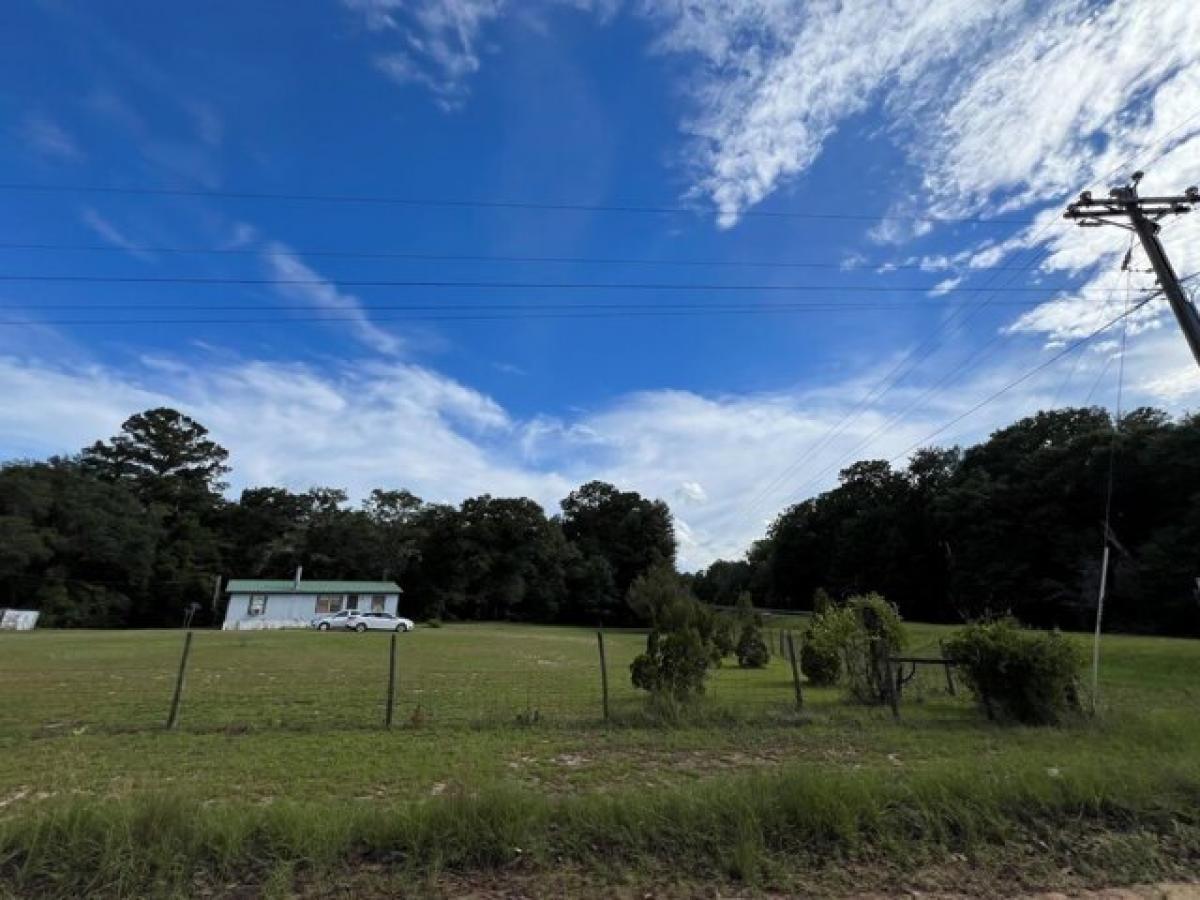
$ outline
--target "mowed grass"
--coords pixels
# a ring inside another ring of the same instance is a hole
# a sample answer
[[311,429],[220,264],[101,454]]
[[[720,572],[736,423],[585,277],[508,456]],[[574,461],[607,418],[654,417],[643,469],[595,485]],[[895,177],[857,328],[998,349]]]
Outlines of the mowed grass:
[[[765,671],[717,670],[694,722],[667,727],[654,723],[629,681],[628,664],[645,643],[634,631],[606,633],[612,722],[603,723],[597,638],[590,629],[506,625],[451,625],[398,636],[399,681],[396,728],[382,730],[389,635],[197,632],[185,689],[180,731],[163,731],[183,639],[180,632],[42,632],[0,635],[0,881],[24,892],[188,895],[197,877],[289,885],[324,871],[431,873],[522,868],[534,874],[567,865],[607,880],[622,871],[788,884],[819,871],[825,887],[849,866],[888,860],[887,871],[961,852],[974,862],[1013,867],[1015,847],[1032,884],[1156,877],[1194,870],[1200,855],[1196,817],[1200,801],[1200,642],[1119,636],[1105,638],[1100,716],[1057,729],[1006,728],[986,722],[965,695],[948,696],[941,670],[928,670],[907,688],[899,724],[886,711],[847,704],[838,690],[805,688],[805,709],[796,713],[790,666],[777,656]],[[946,629],[912,625],[916,652],[933,652]]]

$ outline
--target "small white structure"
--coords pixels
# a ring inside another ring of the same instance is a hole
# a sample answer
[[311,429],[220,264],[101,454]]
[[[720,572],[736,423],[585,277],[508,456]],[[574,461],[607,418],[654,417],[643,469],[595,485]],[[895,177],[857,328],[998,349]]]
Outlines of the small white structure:
[[231,579],[225,588],[229,598],[222,630],[252,630],[307,627],[315,617],[349,609],[397,614],[401,587],[390,581],[341,581],[303,580],[299,569],[293,580]]
[[0,630],[29,631],[35,628],[40,615],[40,611],[3,608],[0,612]]

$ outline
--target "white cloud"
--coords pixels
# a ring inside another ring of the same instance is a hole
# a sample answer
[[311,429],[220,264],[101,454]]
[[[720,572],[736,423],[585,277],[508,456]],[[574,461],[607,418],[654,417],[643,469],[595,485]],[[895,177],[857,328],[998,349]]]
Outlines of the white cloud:
[[29,115],[25,119],[20,130],[21,136],[30,148],[40,155],[62,162],[78,162],[85,156],[75,139],[60,125],[50,118],[43,115]]
[[349,8],[360,15],[370,30],[395,32],[400,38],[394,48],[375,57],[377,69],[400,84],[418,83],[430,90],[444,109],[452,110],[461,106],[469,93],[468,81],[480,68],[479,50],[482,29],[501,14],[504,0],[425,0],[411,5],[385,0],[343,0]]
[[[201,349],[192,359],[156,353],[134,361],[122,371],[82,361],[64,361],[13,352],[0,357],[0,395],[23,398],[21,403],[0,404],[0,455],[10,457],[68,453],[115,432],[127,415],[150,406],[171,405],[202,421],[231,452],[233,488],[271,483],[300,490],[316,484],[345,487],[356,498],[376,487],[407,487],[430,500],[453,502],[481,493],[530,496],[551,511],[574,486],[596,477],[670,502],[678,519],[681,567],[696,568],[719,556],[736,557],[763,534],[765,523],[784,506],[834,484],[838,470],[856,459],[896,456],[1042,360],[1050,353],[1025,342],[1023,352],[959,379],[954,392],[939,392],[893,423],[889,420],[919,398],[927,384],[904,385],[829,440],[877,373],[807,391],[711,396],[676,390],[652,390],[616,397],[603,408],[562,416],[514,417],[491,397],[429,368],[407,363],[304,364],[247,360]],[[1110,352],[1065,359],[936,437],[940,445],[980,439],[991,429],[1051,403],[1109,402],[1115,372]],[[1126,362],[1126,408],[1152,402],[1178,412],[1200,397],[1200,378],[1179,335],[1162,328],[1130,341]]]
[[275,290],[284,297],[299,300],[319,309],[342,314],[340,318],[348,321],[358,339],[377,352],[392,355],[402,352],[404,341],[373,324],[356,296],[342,291],[333,283],[308,266],[294,251],[281,242],[271,240],[265,246],[261,255],[264,264],[273,277],[282,281],[291,280],[309,283],[285,284],[276,285]]
[[948,293],[959,285],[963,279],[960,275],[944,279],[936,284],[928,293],[932,296],[940,296]]
[[137,242],[128,237],[121,229],[94,209],[86,206],[81,212],[80,219],[86,226],[107,242],[127,252],[132,256],[143,261],[150,261],[154,259],[153,255],[140,248]]
[[[702,5],[646,0],[642,8],[663,27],[658,49],[694,60],[688,81],[694,109],[682,126],[694,139],[695,190],[715,203],[723,226],[812,166],[834,133],[869,108],[883,108],[893,137],[918,169],[920,187],[898,203],[930,204],[937,214],[1016,209],[1058,198],[1132,157],[1141,158],[1194,110],[1200,91],[1200,21],[1189,4],[1178,0],[1143,0],[1137,3],[1055,0],[1045,3],[977,3],[972,0],[849,0],[837,4],[806,0],[716,0]],[[878,240],[907,240],[904,222],[887,220],[874,230]],[[1181,142],[1200,132],[1199,120],[1170,139]]]
[[386,51],[374,55],[375,68],[401,85],[416,84],[428,89],[443,110],[450,112],[461,108],[470,95],[470,80],[481,68],[481,48],[487,44],[483,32],[504,14],[520,16],[522,22],[542,34],[546,30],[538,13],[557,7],[565,7],[594,14],[599,22],[609,21],[621,4],[621,0],[537,0],[533,2],[514,3],[509,0],[418,0],[408,3],[397,0],[343,0],[344,5],[358,15],[368,30],[397,38]]
[[1019,9],[1018,4],[990,4],[964,0],[848,0],[842,3],[804,2],[800,0],[716,0],[705,4],[646,3],[649,11],[666,29],[658,44],[661,51],[684,54],[697,60],[693,92],[695,113],[683,126],[696,140],[694,161],[699,170],[696,188],[715,203],[721,224],[731,226],[745,209],[761,201],[788,179],[806,170],[818,157],[826,140],[848,119],[863,112],[882,95],[917,100],[916,86],[925,82],[937,67],[959,55],[967,46],[977,47],[1003,28]]

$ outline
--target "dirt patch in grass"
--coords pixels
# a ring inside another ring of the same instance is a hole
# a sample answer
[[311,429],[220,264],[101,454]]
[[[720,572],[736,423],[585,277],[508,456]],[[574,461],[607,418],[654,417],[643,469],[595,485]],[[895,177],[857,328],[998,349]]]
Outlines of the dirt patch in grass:
[[[513,755],[505,767],[526,784],[552,794],[574,793],[581,790],[605,793],[634,788],[662,787],[682,782],[710,780],[731,775],[769,772],[799,763],[809,763],[831,768],[852,769],[863,765],[865,755],[852,746],[828,747],[807,745],[795,735],[783,734],[768,742],[757,740],[742,746],[724,746],[703,748],[651,747],[556,748],[556,752],[546,756],[525,752]],[[892,753],[889,764],[900,765],[900,759]]]

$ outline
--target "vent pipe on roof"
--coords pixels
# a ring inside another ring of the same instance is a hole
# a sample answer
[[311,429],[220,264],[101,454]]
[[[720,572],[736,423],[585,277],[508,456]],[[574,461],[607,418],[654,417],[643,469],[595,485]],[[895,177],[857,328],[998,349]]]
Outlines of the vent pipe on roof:
[[295,572],[294,581],[294,590],[299,591],[302,577],[303,568],[302,566],[298,566]]

